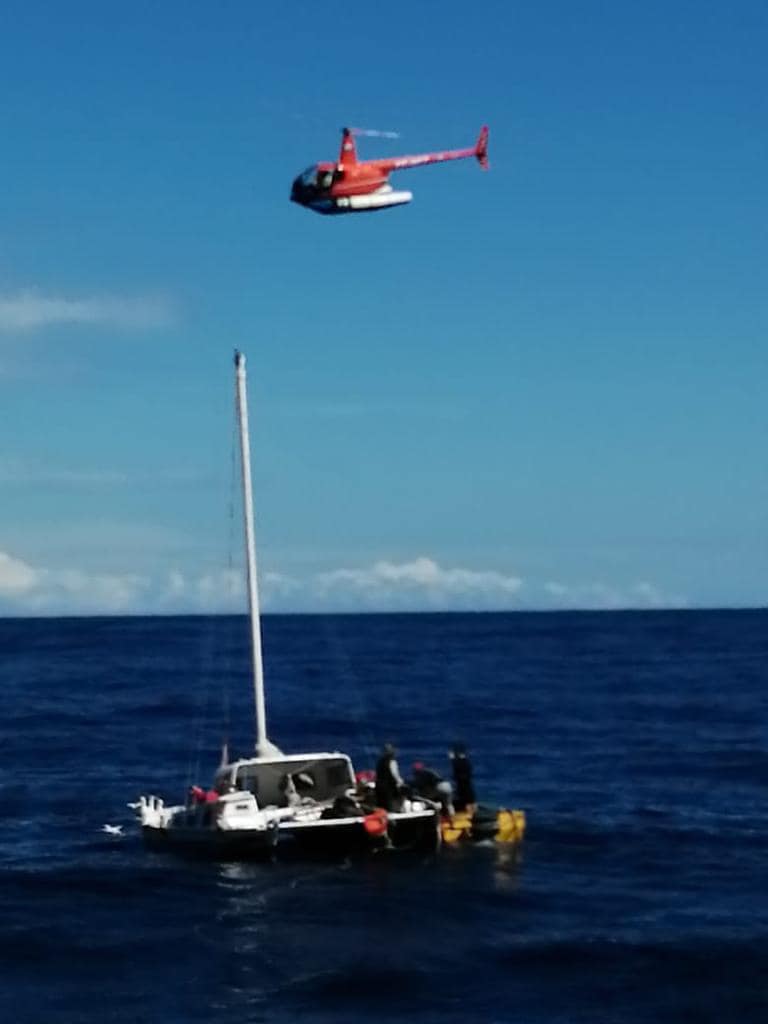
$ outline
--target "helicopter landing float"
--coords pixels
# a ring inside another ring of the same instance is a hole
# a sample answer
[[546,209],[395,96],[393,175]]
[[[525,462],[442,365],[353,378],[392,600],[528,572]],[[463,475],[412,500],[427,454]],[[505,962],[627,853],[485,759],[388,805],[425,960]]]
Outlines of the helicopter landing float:
[[311,166],[294,180],[290,197],[291,201],[322,214],[337,214],[374,211],[408,203],[412,198],[411,191],[395,191],[389,182],[389,176],[393,171],[428,164],[475,156],[483,170],[488,168],[488,127],[484,125],[474,146],[462,149],[365,161],[358,160],[354,138],[354,129],[343,129],[341,149],[337,163],[323,162]]

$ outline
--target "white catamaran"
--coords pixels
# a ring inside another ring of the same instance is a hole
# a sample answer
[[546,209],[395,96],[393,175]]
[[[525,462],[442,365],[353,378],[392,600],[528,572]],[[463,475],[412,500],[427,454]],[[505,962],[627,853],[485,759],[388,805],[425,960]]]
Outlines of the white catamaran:
[[338,752],[283,754],[267,737],[253,510],[244,354],[235,352],[236,399],[239,427],[251,646],[255,705],[255,756],[222,763],[215,775],[212,788],[206,792],[194,786],[183,805],[167,806],[157,795],[143,796],[133,804],[146,842],[151,846],[227,858],[269,859],[287,856],[353,856],[384,849],[405,850],[434,848],[440,841],[439,807],[426,799],[404,800],[400,809],[388,812],[374,808],[372,788],[357,781],[349,756]]

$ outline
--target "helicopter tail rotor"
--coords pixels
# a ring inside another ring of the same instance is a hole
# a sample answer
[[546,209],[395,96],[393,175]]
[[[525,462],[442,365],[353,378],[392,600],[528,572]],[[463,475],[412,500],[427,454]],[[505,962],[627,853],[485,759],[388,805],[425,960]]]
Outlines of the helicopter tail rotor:
[[488,141],[489,131],[488,126],[482,126],[476,145],[475,152],[476,157],[482,169],[487,170],[489,166],[487,151],[488,149]]

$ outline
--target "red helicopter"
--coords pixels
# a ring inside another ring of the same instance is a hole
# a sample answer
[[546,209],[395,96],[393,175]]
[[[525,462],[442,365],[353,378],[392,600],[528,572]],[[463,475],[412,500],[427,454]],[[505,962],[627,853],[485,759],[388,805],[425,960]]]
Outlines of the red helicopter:
[[355,129],[344,128],[342,134],[342,142],[338,162],[323,162],[311,166],[293,181],[290,200],[321,214],[334,214],[364,212],[392,207],[410,202],[413,197],[411,191],[395,191],[389,183],[389,175],[392,171],[433,163],[475,156],[483,169],[487,169],[488,126],[483,126],[475,145],[469,148],[416,155],[364,161],[358,161],[354,138]]

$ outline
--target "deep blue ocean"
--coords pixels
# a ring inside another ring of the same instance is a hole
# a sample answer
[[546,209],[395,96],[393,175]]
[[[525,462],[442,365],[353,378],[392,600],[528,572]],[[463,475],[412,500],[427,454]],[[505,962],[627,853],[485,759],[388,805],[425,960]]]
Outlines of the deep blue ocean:
[[[480,798],[526,809],[529,829],[519,856],[504,848],[444,849],[435,860],[397,860],[383,857],[359,864],[256,865],[189,862],[144,850],[126,803],[143,791],[179,800],[190,783],[210,781],[225,733],[235,754],[250,751],[252,715],[244,618],[122,618],[0,621],[0,809],[0,1020],[11,1022],[376,1022],[623,1022],[768,1022],[768,611],[704,612],[266,617],[264,623],[269,735],[285,752],[337,748],[350,753],[357,768],[370,767],[383,740],[396,742],[403,770],[416,758],[447,772],[447,746],[462,739],[470,749]],[[125,824],[124,839],[102,834],[104,823]]]

